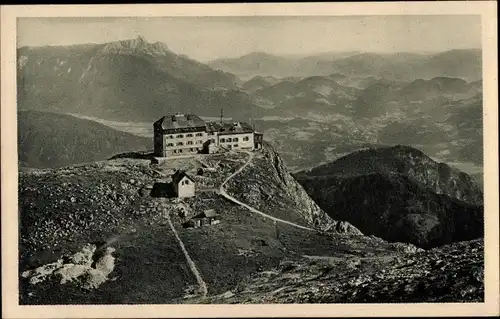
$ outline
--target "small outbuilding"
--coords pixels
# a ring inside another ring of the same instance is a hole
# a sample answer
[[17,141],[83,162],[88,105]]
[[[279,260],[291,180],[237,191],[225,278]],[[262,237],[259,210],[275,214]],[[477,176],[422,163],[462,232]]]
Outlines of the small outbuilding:
[[197,215],[186,222],[182,225],[186,228],[198,228],[204,226],[216,225],[216,224],[220,223],[220,217],[213,209],[209,209]]
[[175,195],[179,198],[191,197],[195,196],[195,180],[191,177],[184,171],[178,170],[172,176],[172,184]]

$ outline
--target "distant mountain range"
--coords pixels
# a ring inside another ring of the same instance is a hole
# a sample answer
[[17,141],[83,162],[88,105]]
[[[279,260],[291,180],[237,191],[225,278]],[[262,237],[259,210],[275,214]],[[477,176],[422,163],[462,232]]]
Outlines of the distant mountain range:
[[425,101],[443,101],[465,99],[470,98],[480,93],[482,89],[481,85],[475,82],[469,83],[459,78],[437,77],[427,80],[418,79],[410,82],[403,82],[381,78],[369,77],[355,80],[354,83],[341,74],[335,73],[325,76],[314,76],[291,80],[273,81],[262,78],[254,78],[244,84],[253,87],[252,96],[256,105],[263,108],[272,109],[266,113],[279,114],[285,114],[289,116],[301,116],[310,112],[329,113],[335,112],[343,114],[349,114],[355,118],[371,118],[383,115],[390,111],[390,103],[406,104],[414,102],[421,103]]
[[204,64],[173,53],[164,43],[149,43],[140,38],[109,43],[51,47],[23,47],[18,49],[18,104],[20,109],[29,109],[78,114],[109,119],[130,120],[153,120],[169,112],[184,111],[188,108],[193,112],[207,116],[218,116],[222,107],[228,116],[239,115],[252,109],[252,103],[246,94],[237,90],[240,81],[236,76],[212,69]]
[[295,82],[291,81],[282,81],[270,86],[264,87],[258,90],[254,94],[256,104],[262,107],[271,106],[275,109],[274,112],[278,114],[299,115],[312,111],[335,112],[346,113],[345,106],[355,98],[357,89],[350,87],[340,85],[333,79],[329,77],[314,76],[302,79]]
[[352,77],[361,76],[365,77],[373,76],[404,81],[418,79],[429,79],[440,76],[463,78],[468,81],[475,81],[482,78],[482,58],[480,49],[465,49],[463,50],[452,50],[436,54],[396,53],[365,53],[353,52],[324,54],[315,56],[294,58],[284,57],[263,53],[253,53],[236,58],[220,59],[208,63],[213,68],[232,73],[244,78],[248,78],[258,75],[274,76],[280,78],[292,76],[299,76],[326,75],[337,72]]
[[[370,108],[373,94],[378,95],[375,101],[384,104],[388,100],[379,96],[388,90],[400,89],[398,99],[415,100],[463,95],[480,90],[481,68],[481,50],[455,50],[429,55],[408,53],[382,54],[351,52],[322,54],[314,56],[296,58],[275,56],[260,52],[233,59],[216,60],[207,65],[174,53],[163,42],[149,43],[140,37],[135,39],[99,44],[89,44],[64,46],[22,47],[18,49],[18,108],[84,115],[106,119],[127,121],[138,120],[151,121],[167,113],[188,110],[203,116],[218,116],[222,108],[227,116],[245,119],[272,114],[286,109],[291,112],[301,109],[344,112],[345,107],[363,109]],[[375,116],[378,112],[369,111],[362,116]],[[244,78],[251,74],[253,76],[243,81],[237,76]],[[368,94],[360,90],[372,90]]]
[[300,172],[294,175],[318,205],[334,218],[347,220],[366,234],[372,234],[391,241],[409,242],[422,247],[433,247],[461,240],[466,240],[481,237],[483,230],[483,193],[472,177],[445,164],[434,161],[417,149],[405,146],[390,147],[364,150],[352,153],[331,163],[317,167],[309,171]]
[[[50,47],[23,47],[18,49],[18,109],[81,115],[100,119],[125,122],[151,122],[168,112],[191,112],[208,117],[218,117],[222,108],[226,117],[252,122],[265,131],[267,139],[272,140],[288,164],[295,169],[310,167],[338,158],[343,153],[369,145],[412,145],[423,148],[433,157],[437,156],[448,162],[466,160],[482,166],[482,81],[480,76],[481,50],[454,50],[441,53],[417,54],[412,53],[380,54],[353,52],[281,57],[260,53],[249,54],[241,61],[234,59],[235,74],[213,69],[225,59],[207,65],[174,53],[163,42],[149,43],[139,38],[108,43]],[[263,117],[297,119],[294,123],[259,121]],[[236,76],[254,72],[258,74],[250,78],[240,79]]]
[[281,81],[280,80],[274,77],[270,76],[262,77],[264,76],[256,76],[251,79],[247,81],[242,84],[242,89],[247,90],[252,92],[272,85],[277,83]]
[[144,151],[152,149],[152,139],[140,137],[124,132],[120,132],[93,121],[80,119],[67,115],[34,111],[19,111],[18,116],[18,146],[19,162],[21,167],[42,168],[51,168],[74,164],[104,160],[119,153],[135,151]]

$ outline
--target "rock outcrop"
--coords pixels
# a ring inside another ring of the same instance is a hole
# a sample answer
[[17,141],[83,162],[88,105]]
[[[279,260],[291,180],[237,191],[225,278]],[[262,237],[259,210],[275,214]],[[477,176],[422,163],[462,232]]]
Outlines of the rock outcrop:
[[[333,219],[324,212],[311,198],[304,189],[291,175],[288,171],[281,157],[270,145],[266,143],[262,152],[264,156],[253,159],[253,164],[248,167],[241,173],[241,177],[233,179],[229,184],[228,190],[235,196],[239,198],[246,203],[277,217],[316,227],[316,228],[327,231],[333,231],[341,233],[362,235],[361,231],[348,222],[340,220]],[[295,209],[290,210],[291,206]]]
[[[28,279],[30,284],[35,285],[43,282],[47,280],[56,280],[62,285],[69,283],[74,282],[80,287],[87,290],[96,289],[103,283],[108,280],[108,276],[113,270],[115,266],[115,259],[111,254],[116,250],[110,246],[106,248],[100,257],[96,258],[96,246],[92,244],[87,244],[78,252],[70,256],[64,256],[55,262],[38,267],[32,270],[27,270],[22,273],[21,277]],[[97,259],[94,266],[94,258]]]

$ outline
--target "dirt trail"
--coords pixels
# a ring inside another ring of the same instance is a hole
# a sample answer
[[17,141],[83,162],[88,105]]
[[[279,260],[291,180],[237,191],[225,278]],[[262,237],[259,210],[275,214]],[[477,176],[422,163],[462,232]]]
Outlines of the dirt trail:
[[258,214],[264,217],[272,220],[276,222],[279,222],[290,225],[294,227],[306,230],[311,231],[317,232],[319,230],[308,227],[296,224],[292,222],[288,221],[269,215],[258,210],[242,202],[228,194],[224,188],[224,185],[230,180],[240,173],[250,164],[255,154],[250,152],[246,152],[249,156],[248,160],[237,170],[227,178],[224,181],[221,185],[219,189],[219,193],[224,197],[229,200],[241,206],[246,208],[254,213]]
[[208,290],[206,282],[204,281],[194,262],[191,258],[187,250],[186,249],[184,244],[180,238],[172,222],[171,221],[170,216],[167,211],[165,214],[170,227],[176,238],[180,247],[183,252],[186,259],[187,263],[195,277],[199,286],[199,288],[202,294],[201,298],[205,299],[208,293]]

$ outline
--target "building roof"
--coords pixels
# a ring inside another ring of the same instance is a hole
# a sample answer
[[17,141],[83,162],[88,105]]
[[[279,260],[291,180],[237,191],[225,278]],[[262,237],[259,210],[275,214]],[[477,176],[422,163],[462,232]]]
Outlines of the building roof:
[[213,209],[209,209],[207,210],[206,210],[202,213],[206,216],[204,217],[213,217],[217,216],[217,214],[215,210]]
[[193,178],[188,175],[185,171],[179,170],[172,175],[172,179],[173,183],[178,184],[185,176],[193,182],[195,182]]
[[155,122],[154,125],[155,127],[160,126],[165,130],[172,130],[188,128],[196,128],[205,127],[205,122],[201,118],[196,115],[192,114],[186,114],[178,113],[164,116]]
[[208,209],[201,213],[200,213],[192,218],[192,219],[207,218],[215,218],[219,216],[214,209]]
[[250,133],[254,132],[253,127],[247,123],[243,122],[223,122],[222,124],[217,122],[206,122],[207,132],[218,132],[219,135],[231,134],[246,133]]

